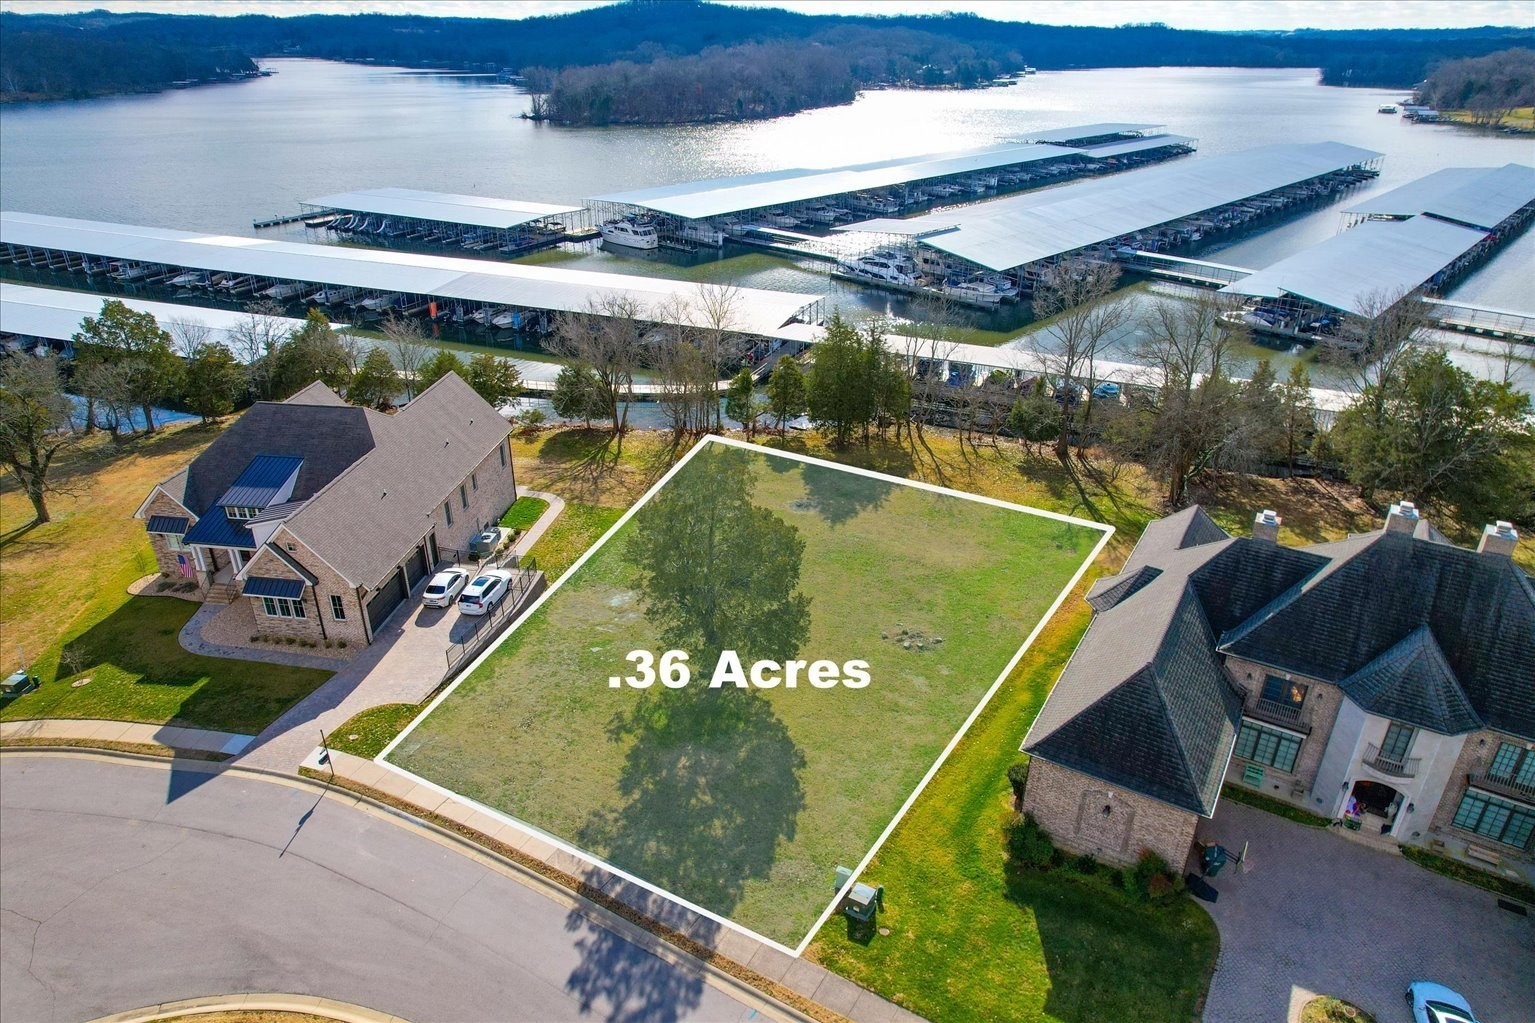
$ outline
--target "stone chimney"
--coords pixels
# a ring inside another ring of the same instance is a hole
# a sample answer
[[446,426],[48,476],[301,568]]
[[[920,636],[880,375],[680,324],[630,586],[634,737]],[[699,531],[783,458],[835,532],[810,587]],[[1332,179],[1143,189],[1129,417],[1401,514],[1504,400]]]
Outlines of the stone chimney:
[[1484,529],[1477,549],[1480,553],[1511,557],[1517,546],[1519,534],[1511,522],[1500,520],[1492,524],[1487,525]]
[[1385,523],[1385,529],[1389,532],[1401,532],[1410,535],[1414,533],[1419,521],[1417,509],[1413,503],[1405,500],[1391,505]]
[[1253,526],[1253,538],[1273,543],[1278,543],[1278,533],[1282,520],[1273,509],[1265,509],[1256,515]]

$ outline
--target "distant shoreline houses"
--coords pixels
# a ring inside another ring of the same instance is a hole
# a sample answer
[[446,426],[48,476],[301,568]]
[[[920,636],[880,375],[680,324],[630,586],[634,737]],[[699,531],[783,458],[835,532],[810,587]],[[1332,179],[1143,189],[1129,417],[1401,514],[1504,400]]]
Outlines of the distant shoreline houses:
[[1366,836],[1429,848],[1486,865],[1535,864],[1535,581],[1512,561],[1519,533],[1506,521],[1487,526],[1476,551],[1454,546],[1405,501],[1392,506],[1381,530],[1296,549],[1277,543],[1280,518],[1268,510],[1257,516],[1251,537],[1231,537],[1197,505],[1149,525],[1119,575],[1098,580],[1087,596],[1096,616],[1023,742],[1031,763],[1023,805],[1063,848],[1126,865],[1151,848],[1177,869],[1184,863],[1200,819],[1213,815],[1224,784],[1242,785],[1326,817]]

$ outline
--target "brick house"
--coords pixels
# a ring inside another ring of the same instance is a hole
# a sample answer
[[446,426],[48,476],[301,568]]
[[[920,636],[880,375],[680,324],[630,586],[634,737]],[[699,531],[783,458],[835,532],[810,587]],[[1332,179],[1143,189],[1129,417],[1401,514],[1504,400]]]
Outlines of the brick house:
[[1535,581],[1511,561],[1519,536],[1508,522],[1488,526],[1476,551],[1455,547],[1405,502],[1393,506],[1382,529],[1335,542],[1293,549],[1276,543],[1280,519],[1269,510],[1257,516],[1252,537],[1231,537],[1196,506],[1149,525],[1119,575],[1099,580],[1086,595],[1095,617],[1027,735],[1022,747],[1032,758],[1023,804],[1062,847],[1126,865],[1149,847],[1176,867],[1185,861],[1199,818],[1213,815],[1224,782],[1246,785],[1370,835],[1535,874]]
[[498,519],[517,497],[507,421],[455,374],[449,373],[392,415],[350,405],[320,382],[311,385],[283,402],[257,402],[184,469],[156,486],[134,514],[145,522],[160,572],[198,581],[207,602],[251,601],[260,634],[367,645],[387,618],[438,563],[469,547],[474,536]]

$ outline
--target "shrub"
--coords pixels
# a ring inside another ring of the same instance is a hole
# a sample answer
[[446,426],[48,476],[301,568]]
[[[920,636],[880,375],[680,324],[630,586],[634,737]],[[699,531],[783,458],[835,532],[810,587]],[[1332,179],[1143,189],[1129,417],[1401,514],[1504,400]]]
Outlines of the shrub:
[[1031,815],[1026,815],[1009,826],[1007,841],[1010,858],[1014,861],[1033,868],[1040,869],[1050,866],[1057,853],[1052,841]]
[[1101,867],[1095,856],[1088,854],[1081,854],[1072,861],[1072,869],[1081,875],[1090,877],[1096,874]]
[[337,642],[339,647],[344,649],[348,646],[347,641],[343,640],[338,640]]
[[1012,764],[1007,770],[1007,778],[1011,785],[1015,802],[1021,805],[1024,795],[1029,769],[1027,760]]
[[[1126,870],[1123,879],[1123,886],[1127,894],[1138,901],[1144,902],[1173,893],[1173,884],[1168,865],[1162,857],[1150,849],[1143,849],[1135,866]],[[1160,879],[1161,885],[1154,884]]]

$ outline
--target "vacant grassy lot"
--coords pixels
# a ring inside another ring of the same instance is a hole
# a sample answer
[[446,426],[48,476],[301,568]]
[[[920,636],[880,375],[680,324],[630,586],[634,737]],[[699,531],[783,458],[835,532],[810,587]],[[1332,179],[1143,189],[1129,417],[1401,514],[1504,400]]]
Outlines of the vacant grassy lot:
[[[830,899],[834,866],[860,860],[1102,535],[1100,530],[754,453],[742,461],[756,483],[751,503],[793,527],[805,546],[797,589],[810,599],[810,619],[802,644],[761,657],[868,661],[874,681],[867,689],[706,690],[711,662],[694,664],[696,682],[686,690],[609,689],[608,677],[630,673],[628,650],[667,650],[627,545],[637,525],[632,520],[398,746],[390,759],[407,769],[508,812],[679,895],[791,946],[798,943]],[[710,445],[657,498],[691,487],[719,446]],[[717,550],[740,545],[753,557],[758,534],[722,533]]]
[[175,724],[254,733],[329,677],[329,673],[187,654],[176,637],[198,605],[171,597],[129,597],[126,586],[156,568],[142,523],[131,516],[153,485],[186,464],[217,436],[217,429],[185,425],[117,446],[103,436],[91,439],[68,455],[59,472],[73,492],[50,497],[53,522],[30,529],[31,506],[7,474],[0,492],[0,614],[6,638],[3,665],[8,673],[20,647],[43,680],[42,689],[6,704],[0,714],[5,719],[46,717],[99,718]]

